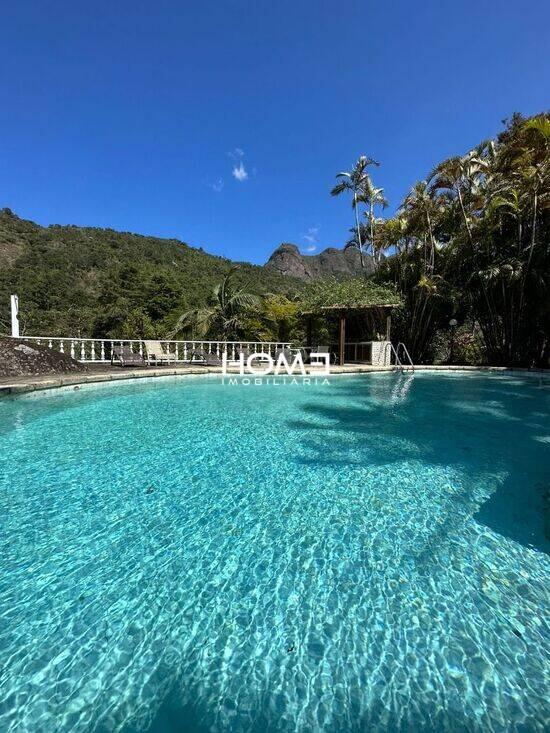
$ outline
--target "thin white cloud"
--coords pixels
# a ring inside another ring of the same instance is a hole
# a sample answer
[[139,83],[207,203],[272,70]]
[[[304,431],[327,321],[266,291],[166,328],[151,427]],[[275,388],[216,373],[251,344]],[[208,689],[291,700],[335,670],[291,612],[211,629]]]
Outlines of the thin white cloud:
[[237,147],[227,153],[227,155],[234,160],[237,161],[241,160],[244,156],[244,152],[241,148]]
[[[236,181],[243,182],[250,177],[249,170],[245,167],[244,162],[245,153],[243,149],[238,147],[236,147],[227,153],[228,157],[233,161],[232,174]],[[256,176],[256,168],[252,168],[252,176]]]
[[302,238],[310,244],[304,249],[308,252],[312,252],[317,249],[318,239],[318,235],[320,227],[316,226],[308,228],[307,233],[303,234]]
[[218,192],[218,193],[222,191],[224,187],[224,180],[220,177],[218,180],[210,184],[211,189],[216,192]]
[[232,174],[235,179],[240,182],[245,181],[248,177],[248,173],[242,161],[237,165],[233,166]]

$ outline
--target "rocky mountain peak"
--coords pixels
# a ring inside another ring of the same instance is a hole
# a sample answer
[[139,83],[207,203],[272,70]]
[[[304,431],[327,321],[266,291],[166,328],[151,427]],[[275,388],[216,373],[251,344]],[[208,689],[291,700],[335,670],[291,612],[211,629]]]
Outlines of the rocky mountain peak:
[[283,275],[290,276],[304,280],[311,280],[330,276],[339,277],[353,277],[363,272],[369,274],[374,270],[374,264],[371,256],[365,255],[365,268],[361,268],[360,256],[358,250],[351,248],[345,249],[327,248],[318,254],[312,255],[303,255],[296,244],[289,243],[282,243],[272,254],[265,266]]

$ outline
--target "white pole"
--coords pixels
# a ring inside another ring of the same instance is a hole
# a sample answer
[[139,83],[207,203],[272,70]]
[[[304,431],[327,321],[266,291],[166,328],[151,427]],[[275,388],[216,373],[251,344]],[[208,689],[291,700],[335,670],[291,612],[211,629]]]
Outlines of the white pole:
[[11,298],[11,331],[13,337],[19,337],[19,326],[18,313],[19,309],[18,302],[18,296],[12,293]]

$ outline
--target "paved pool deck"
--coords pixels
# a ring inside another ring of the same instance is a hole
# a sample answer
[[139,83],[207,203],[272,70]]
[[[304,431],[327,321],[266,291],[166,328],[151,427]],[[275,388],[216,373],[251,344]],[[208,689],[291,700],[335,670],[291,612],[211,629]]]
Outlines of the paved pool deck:
[[[4,396],[68,386],[121,380],[175,376],[221,374],[221,368],[195,365],[125,368],[107,365],[89,365],[86,372],[36,376],[31,375],[14,378],[0,378],[0,397]],[[415,371],[431,370],[442,371],[508,371],[529,372],[549,375],[548,370],[509,369],[504,367],[444,365],[417,365]],[[331,375],[393,371],[395,367],[382,367],[363,364],[349,364],[342,366],[331,366]],[[227,372],[238,375],[238,367],[230,367]],[[313,371],[311,377],[316,376]]]

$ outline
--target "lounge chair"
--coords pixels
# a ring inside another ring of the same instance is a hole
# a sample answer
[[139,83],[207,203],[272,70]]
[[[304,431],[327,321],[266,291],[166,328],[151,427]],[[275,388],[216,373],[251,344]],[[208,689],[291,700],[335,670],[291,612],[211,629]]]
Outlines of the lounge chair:
[[312,351],[315,353],[328,353],[330,357],[330,362],[334,364],[337,360],[336,354],[333,352],[331,352],[329,346],[325,345],[317,345]]
[[200,362],[201,365],[210,366],[222,366],[222,361],[220,357],[215,353],[211,353],[201,348],[196,348],[191,352],[190,357],[190,362]]
[[155,366],[164,362],[170,364],[170,362],[176,363],[176,354],[165,351],[160,341],[146,340],[145,344],[147,355],[148,364],[154,362]]
[[284,348],[282,349],[278,349],[275,351],[274,360],[276,364],[281,355],[284,355],[286,360],[289,365],[293,363],[293,362],[296,357],[297,352],[292,350],[288,348]]
[[148,366],[148,364],[140,353],[133,352],[131,346],[127,345],[113,345],[111,353],[111,366],[116,362],[119,362],[121,367],[130,366]]
[[294,350],[293,358],[295,358],[298,353],[301,355],[304,366],[310,362],[310,352],[312,350],[308,347],[299,347]]

